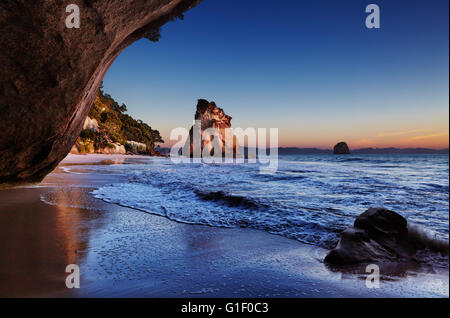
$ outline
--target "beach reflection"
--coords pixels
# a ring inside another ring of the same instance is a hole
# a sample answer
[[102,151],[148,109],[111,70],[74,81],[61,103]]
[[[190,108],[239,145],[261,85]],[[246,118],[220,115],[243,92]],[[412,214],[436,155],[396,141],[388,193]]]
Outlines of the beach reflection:
[[[77,208],[73,206],[84,206],[83,195],[80,191],[86,192],[88,189],[78,188],[62,188],[54,190],[47,188],[21,188],[0,191],[0,256],[0,296],[7,297],[54,294],[60,292],[71,292],[66,289],[65,282],[66,274],[65,269],[68,264],[81,264],[87,248],[89,236],[89,226],[83,226],[97,214],[86,210]],[[40,197],[46,195],[53,200],[52,206],[41,201]],[[50,197],[47,192],[51,191]]]

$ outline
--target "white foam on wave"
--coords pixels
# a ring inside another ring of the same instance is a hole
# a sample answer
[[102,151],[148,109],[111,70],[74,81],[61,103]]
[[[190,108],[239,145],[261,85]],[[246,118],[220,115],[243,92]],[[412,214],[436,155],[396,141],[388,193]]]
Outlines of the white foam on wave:
[[411,241],[419,245],[429,249],[435,251],[447,254],[449,253],[449,244],[448,240],[440,239],[435,232],[421,225],[414,223],[408,222],[408,235]]
[[[432,182],[445,184],[448,176],[443,173],[446,162],[438,158],[433,162],[421,162],[419,158],[401,157],[352,161],[343,163],[326,156],[304,156],[295,161],[280,161],[278,173],[269,176],[259,174],[258,165],[244,164],[239,165],[173,164],[166,158],[147,165],[121,166],[120,171],[128,176],[129,182],[105,186],[93,191],[94,196],[105,201],[160,215],[181,222],[224,227],[250,227],[296,239],[303,242],[330,248],[336,244],[341,230],[353,224],[355,218],[371,206],[382,206],[400,213],[412,221],[421,223],[437,232],[436,237],[442,240],[448,239],[448,188],[423,187],[423,184]],[[397,166],[388,168],[380,167],[380,161]],[[112,168],[104,166],[107,171]]]

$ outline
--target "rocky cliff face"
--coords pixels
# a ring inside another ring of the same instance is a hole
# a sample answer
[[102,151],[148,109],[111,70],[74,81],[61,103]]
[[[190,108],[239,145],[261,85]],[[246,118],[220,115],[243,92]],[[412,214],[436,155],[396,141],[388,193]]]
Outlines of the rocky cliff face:
[[80,133],[105,73],[116,57],[129,45],[143,37],[153,34],[164,24],[197,4],[200,0],[152,0],[144,1],[74,0],[70,2],[78,5],[80,9],[81,25],[80,29],[68,29],[64,23],[68,14],[64,11],[69,3],[57,0],[40,0],[28,1],[2,0],[0,4],[0,48],[0,126],[2,130],[0,141],[0,182],[18,182],[39,181],[48,173],[67,155]]
[[95,119],[88,117],[85,120],[83,127],[83,130],[87,129],[91,130],[95,132],[99,132],[99,126],[98,121],[94,118]]
[[[94,141],[89,139],[85,140],[79,136],[76,141],[76,142],[72,147],[70,151],[71,154],[90,154],[94,153],[109,154],[126,154],[125,146],[119,143],[115,143],[111,142],[106,146],[99,149],[95,149]],[[87,117],[84,122],[83,130],[90,130],[97,133],[99,132],[99,125],[98,121],[94,118]]]
[[78,138],[76,142],[73,146],[70,151],[70,154],[91,154],[95,153],[106,154],[126,154],[127,152],[124,146],[119,143],[112,143],[105,147],[96,150],[93,143],[91,142],[87,142],[80,139],[82,138]]
[[[229,136],[226,136],[226,129],[231,127],[231,123],[232,117],[224,113],[223,109],[216,106],[215,102],[209,102],[203,99],[199,99],[195,115],[195,121],[200,122],[200,133],[203,135],[207,129],[215,129],[215,133],[210,135],[208,134],[202,138],[201,147],[201,151],[206,151],[212,155],[214,155],[214,151],[213,142],[218,142],[222,151],[222,156],[224,156],[226,149],[233,149],[233,156],[236,157],[236,153],[240,153],[237,149],[236,139],[233,135]],[[189,138],[184,148],[184,153],[189,153],[191,157],[195,155],[193,141],[194,127],[191,127],[189,134]]]

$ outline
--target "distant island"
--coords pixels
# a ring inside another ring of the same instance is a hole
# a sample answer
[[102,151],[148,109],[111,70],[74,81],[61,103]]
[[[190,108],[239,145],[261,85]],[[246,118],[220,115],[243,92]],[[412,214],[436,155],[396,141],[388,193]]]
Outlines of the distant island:
[[127,108],[126,104],[119,105],[109,94],[105,93],[101,87],[98,92],[93,105],[86,120],[82,131],[71,151],[72,154],[87,154],[91,153],[114,154],[132,154],[161,155],[155,148],[155,144],[164,142],[160,135],[159,131],[152,129],[149,125],[126,114]]
[[343,154],[350,154],[350,150],[347,144],[347,143],[342,141],[336,144],[333,149],[333,153],[336,154],[340,155]]
[[[351,153],[354,154],[449,154],[449,148],[441,149],[417,148],[398,148],[390,147],[388,148],[368,148],[352,149]],[[332,154],[334,150],[330,149],[308,148],[286,147],[282,147],[278,149],[280,155],[286,155],[293,154],[291,155],[300,154]]]

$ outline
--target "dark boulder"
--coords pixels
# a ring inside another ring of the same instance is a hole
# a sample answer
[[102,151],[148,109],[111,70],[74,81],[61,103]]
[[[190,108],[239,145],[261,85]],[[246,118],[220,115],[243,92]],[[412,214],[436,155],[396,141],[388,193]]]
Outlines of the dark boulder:
[[405,218],[395,212],[381,208],[370,208],[358,217],[355,221],[353,227],[348,228],[341,233],[341,238],[337,246],[327,254],[324,260],[327,263],[338,265],[379,260],[395,261],[399,259],[411,259],[415,254],[417,247],[413,241],[409,238],[407,222]]
[[350,154],[350,151],[348,146],[346,142],[339,142],[334,146],[333,151],[334,154]]

